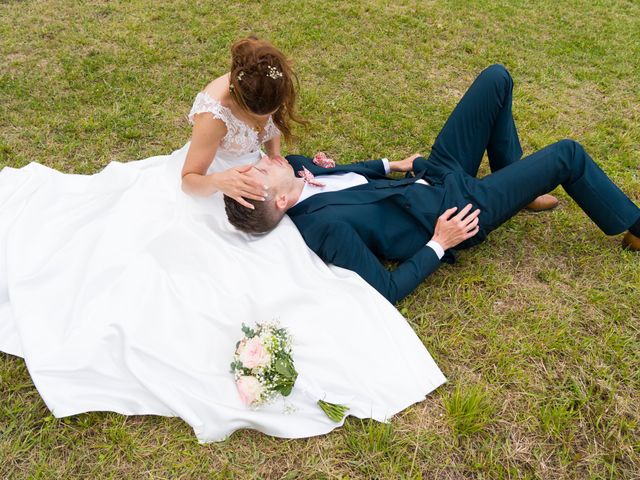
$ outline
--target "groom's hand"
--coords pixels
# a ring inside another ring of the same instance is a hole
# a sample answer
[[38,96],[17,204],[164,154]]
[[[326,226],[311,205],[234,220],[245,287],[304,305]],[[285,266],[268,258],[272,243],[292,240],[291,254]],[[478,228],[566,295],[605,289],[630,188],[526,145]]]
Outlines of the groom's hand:
[[460,243],[475,235],[479,232],[479,218],[480,210],[476,209],[471,214],[472,204],[467,204],[457,215],[453,216],[458,207],[454,207],[447,210],[438,218],[432,240],[441,245],[444,250],[454,247]]
[[390,172],[409,172],[413,171],[413,163],[416,158],[421,156],[421,154],[417,153],[399,161],[393,161],[389,162]]

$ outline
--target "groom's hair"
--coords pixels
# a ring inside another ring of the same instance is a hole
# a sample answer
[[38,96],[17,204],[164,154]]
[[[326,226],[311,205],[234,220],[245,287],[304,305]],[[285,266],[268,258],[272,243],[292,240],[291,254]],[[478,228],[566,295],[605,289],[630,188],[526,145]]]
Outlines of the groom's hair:
[[272,201],[268,200],[262,201],[244,199],[255,207],[253,210],[242,205],[232,198],[224,194],[225,212],[230,223],[239,230],[251,234],[262,234],[270,231],[277,226],[282,217],[277,211]]

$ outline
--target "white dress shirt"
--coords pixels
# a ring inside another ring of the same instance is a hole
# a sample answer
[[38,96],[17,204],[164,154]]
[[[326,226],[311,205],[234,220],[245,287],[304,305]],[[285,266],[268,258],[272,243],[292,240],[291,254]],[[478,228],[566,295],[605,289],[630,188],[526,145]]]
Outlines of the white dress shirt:
[[[322,187],[311,185],[305,182],[304,186],[296,205],[317,194],[337,191],[362,185],[367,183],[368,181],[364,176],[353,172],[346,172],[346,173],[327,175],[316,175],[314,178],[319,182],[325,184]],[[426,245],[434,250],[439,259],[443,257],[445,252],[442,246],[434,240],[430,240]],[[390,172],[389,160],[386,158],[382,159],[386,175]],[[430,186],[425,180],[420,179],[415,182],[426,186]]]

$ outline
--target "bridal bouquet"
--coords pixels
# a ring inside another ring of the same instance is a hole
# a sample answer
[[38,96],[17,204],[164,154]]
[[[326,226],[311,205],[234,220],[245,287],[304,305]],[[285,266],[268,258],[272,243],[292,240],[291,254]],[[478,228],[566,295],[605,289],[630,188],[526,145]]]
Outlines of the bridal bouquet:
[[241,329],[246,336],[236,344],[236,349],[230,371],[234,374],[238,391],[242,401],[248,405],[257,406],[267,403],[279,394],[286,396],[290,394],[298,374],[295,369],[291,355],[291,339],[286,329],[280,328],[274,323],[259,324],[253,329],[243,324]]
[[[291,392],[298,376],[297,372],[294,366],[291,349],[291,337],[286,329],[279,327],[276,322],[270,323],[256,324],[255,329],[242,324],[242,331],[245,336],[237,344],[231,368],[241,400],[247,405],[257,407],[273,400],[277,395],[288,396]],[[318,400],[318,404],[332,421],[340,422],[349,408],[343,406]]]

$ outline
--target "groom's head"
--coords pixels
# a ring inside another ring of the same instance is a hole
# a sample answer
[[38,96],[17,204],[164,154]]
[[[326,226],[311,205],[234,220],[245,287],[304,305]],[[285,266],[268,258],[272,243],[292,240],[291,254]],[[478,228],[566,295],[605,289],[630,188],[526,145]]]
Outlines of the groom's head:
[[247,208],[228,196],[224,195],[225,210],[230,223],[238,229],[246,233],[259,234],[267,232],[275,228],[286,212],[297,200],[294,186],[296,179],[293,169],[287,161],[281,158],[270,158],[265,156],[259,161],[245,174],[256,180],[267,187],[267,195],[264,201],[245,199],[254,206],[254,209]]

